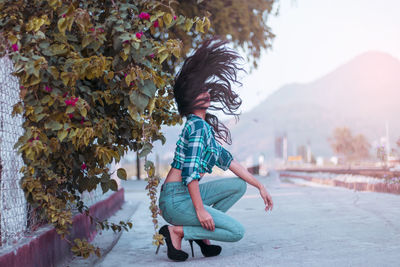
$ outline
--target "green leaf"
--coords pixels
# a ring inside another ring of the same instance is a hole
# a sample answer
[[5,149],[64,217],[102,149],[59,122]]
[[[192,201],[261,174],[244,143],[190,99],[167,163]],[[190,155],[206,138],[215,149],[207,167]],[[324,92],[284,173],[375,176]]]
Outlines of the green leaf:
[[66,112],[67,114],[72,113],[76,110],[75,109],[74,107],[69,105],[70,106],[67,106]]
[[172,15],[169,13],[168,13],[163,16],[163,20],[167,27],[169,27],[172,21]]
[[140,47],[140,43],[136,42],[135,43],[134,41],[133,46],[137,51]]
[[51,96],[50,95],[46,95],[43,99],[42,97],[41,103],[44,104],[48,103],[51,99]]
[[190,31],[191,27],[192,28],[194,21],[191,19],[186,19],[186,21],[184,27],[187,32]]
[[134,121],[139,122],[141,117],[140,116],[135,106],[133,105],[129,105],[128,108],[128,112],[130,116]]
[[130,99],[131,103],[135,105],[137,110],[139,113],[143,113],[143,112],[147,105],[149,101],[149,97],[137,91],[132,91],[130,95]]
[[150,143],[145,143],[140,153],[139,152],[139,157],[144,157],[148,155],[151,151],[153,147],[154,146]]
[[169,55],[168,52],[163,52],[165,53],[161,53],[159,56],[159,63],[161,64],[168,56]]
[[82,44],[82,49],[89,45],[94,39],[93,38],[91,35],[86,35],[83,37]]
[[82,108],[80,111],[81,115],[84,117],[88,116],[87,115],[87,109],[86,108]]
[[139,90],[144,94],[150,98],[153,98],[155,95],[157,89],[153,81],[151,80],[145,80],[143,86],[139,86]]
[[148,169],[154,167],[154,163],[152,161],[148,160],[146,161],[145,162],[145,169]]
[[18,114],[21,114],[23,111],[23,106],[21,102],[19,102],[13,106],[12,116],[14,116]]
[[54,44],[52,45],[51,45],[49,49],[51,53],[51,55],[49,56],[62,55],[67,54],[68,50],[65,46],[64,44]]
[[56,121],[52,120],[53,121],[47,122],[45,124],[45,129],[50,129],[54,131],[56,131],[62,129],[63,125],[60,123]]
[[57,24],[58,26],[58,28],[61,34],[62,33],[64,36],[65,34],[65,32],[68,25],[67,20],[64,18],[60,18],[62,19],[59,19]]
[[117,175],[120,179],[125,180],[127,180],[127,174],[125,169],[123,168],[119,168],[117,171]]
[[117,182],[113,179],[112,178],[109,182],[109,188],[113,191],[118,191],[118,186]]
[[110,188],[109,183],[101,183],[101,187],[103,192],[103,194],[107,192]]
[[110,178],[110,177],[107,173],[103,173],[101,177],[101,183],[108,183],[108,182]]
[[62,142],[68,134],[68,131],[66,130],[61,130],[63,131],[58,131],[57,137],[59,138],[60,142]]

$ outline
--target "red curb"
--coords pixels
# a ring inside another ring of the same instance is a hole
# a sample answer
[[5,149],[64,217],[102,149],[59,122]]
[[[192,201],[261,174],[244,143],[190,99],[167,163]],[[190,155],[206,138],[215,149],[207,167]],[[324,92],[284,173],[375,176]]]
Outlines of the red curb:
[[[46,267],[55,266],[60,263],[66,258],[72,256],[70,249],[70,245],[64,240],[61,239],[54,229],[51,229],[33,239],[28,243],[16,249],[16,250],[0,256],[0,266],[14,267],[31,266],[44,266]],[[90,214],[98,219],[103,220],[109,217],[119,210],[124,202],[124,190],[122,187],[120,190],[114,193],[110,197],[93,205],[89,208]],[[94,224],[90,224],[90,218],[83,214],[79,214],[73,217],[72,229],[70,229],[71,235],[68,239],[72,240],[75,238],[85,238],[91,241],[96,236],[97,232]]]
[[289,177],[298,178],[317,183],[322,184],[333,186],[342,187],[359,191],[367,191],[385,193],[400,194],[400,184],[396,184],[378,183],[374,184],[362,183],[358,182],[348,183],[341,181],[330,179],[323,179],[304,176],[301,175],[280,173],[280,176],[285,177]]

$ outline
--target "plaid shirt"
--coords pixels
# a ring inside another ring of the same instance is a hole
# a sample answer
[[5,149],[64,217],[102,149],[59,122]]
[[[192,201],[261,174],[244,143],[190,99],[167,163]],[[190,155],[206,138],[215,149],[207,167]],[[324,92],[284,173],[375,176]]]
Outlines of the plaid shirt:
[[200,173],[206,172],[211,173],[212,169],[215,165],[224,170],[228,169],[233,158],[229,152],[216,142],[213,128],[203,119],[193,114],[190,114],[176,144],[176,149],[173,161],[171,167],[182,170],[182,184],[187,185],[192,181],[196,179],[201,180]]

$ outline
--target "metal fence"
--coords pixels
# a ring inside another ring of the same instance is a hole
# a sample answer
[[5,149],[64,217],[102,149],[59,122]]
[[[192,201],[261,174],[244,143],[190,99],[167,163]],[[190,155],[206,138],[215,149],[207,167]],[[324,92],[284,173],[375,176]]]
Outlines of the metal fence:
[[16,152],[13,147],[18,139],[23,133],[22,123],[23,121],[22,116],[11,117],[11,114],[13,105],[19,101],[19,86],[17,78],[11,75],[13,68],[12,62],[6,57],[0,58],[0,244],[10,244],[22,237],[24,232],[27,228],[27,207],[23,192],[20,188],[19,184],[21,177],[19,170],[23,164],[22,158]]
[[[13,117],[11,115],[14,104],[20,101],[19,91],[19,84],[17,78],[12,75],[13,69],[13,65],[11,61],[7,56],[0,59],[0,248],[8,247],[18,242],[21,238],[30,236],[32,232],[45,223],[38,218],[37,213],[27,202],[20,186],[20,182],[22,175],[19,171],[23,165],[23,161],[21,157],[14,148],[15,144],[24,131],[22,127],[23,117],[20,115]],[[85,192],[82,197],[86,205],[90,206],[99,201],[107,197],[111,192],[103,195],[102,190],[99,188],[91,192]]]

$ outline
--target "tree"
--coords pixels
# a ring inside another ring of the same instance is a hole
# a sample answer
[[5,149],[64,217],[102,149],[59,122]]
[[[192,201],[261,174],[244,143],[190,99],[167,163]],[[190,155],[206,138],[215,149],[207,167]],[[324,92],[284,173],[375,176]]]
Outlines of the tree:
[[364,135],[360,134],[356,136],[353,136],[349,128],[345,127],[341,128],[336,128],[333,133],[333,137],[329,140],[334,153],[339,155],[345,158],[345,160],[349,162],[359,160],[367,159],[369,156],[369,150],[371,146],[368,142]]
[[361,160],[368,159],[370,155],[369,152],[371,146],[364,135],[360,134],[357,134],[353,139],[354,155],[354,159],[359,160]]
[[[207,32],[206,18],[177,16],[169,5],[158,1],[110,1],[106,0],[96,1],[27,0],[9,1],[1,0],[0,5],[0,22],[2,43],[0,50],[0,56],[8,55],[12,58],[21,87],[21,101],[14,106],[13,114],[22,113],[25,120],[23,126],[26,132],[19,139],[15,147],[19,149],[25,164],[21,171],[23,175],[21,185],[29,202],[40,207],[43,214],[62,237],[67,238],[72,221],[71,204],[92,218],[100,228],[111,228],[115,230],[128,229],[132,223],[110,224],[98,221],[90,215],[79,194],[85,191],[91,191],[100,185],[104,192],[117,189],[116,181],[112,179],[108,165],[115,159],[117,163],[129,149],[139,152],[140,157],[145,157],[151,150],[153,141],[165,139],[159,131],[162,124],[173,125],[181,120],[174,107],[171,85],[174,73],[164,71],[163,63],[173,58],[177,63],[181,56],[182,41],[168,37],[168,32],[175,27],[189,33],[192,38],[201,38],[201,33],[194,28]],[[154,174],[154,164],[147,160],[144,164],[149,176],[148,187],[155,226],[157,222],[156,188],[160,180]],[[93,252],[99,254],[99,250],[83,240],[67,240],[72,243],[75,254],[86,257]],[[120,169],[116,172],[121,179],[126,179],[126,170]],[[156,242],[162,242],[162,236],[155,234]]]
[[[232,41],[236,48],[240,47],[247,53],[247,60],[252,62],[254,67],[257,67],[257,61],[260,57],[262,51],[271,47],[272,41],[275,36],[268,24],[268,18],[272,15],[277,15],[275,11],[278,0],[249,0],[245,1],[239,0],[215,0],[211,1],[195,0],[180,0],[176,5],[176,9],[179,14],[183,14],[187,17],[202,16],[208,17],[211,23],[210,29],[206,35],[207,37],[213,35],[226,36]],[[187,54],[192,47],[197,47],[202,40],[190,38],[181,30],[176,28],[172,31],[175,36],[183,41],[185,54]]]

